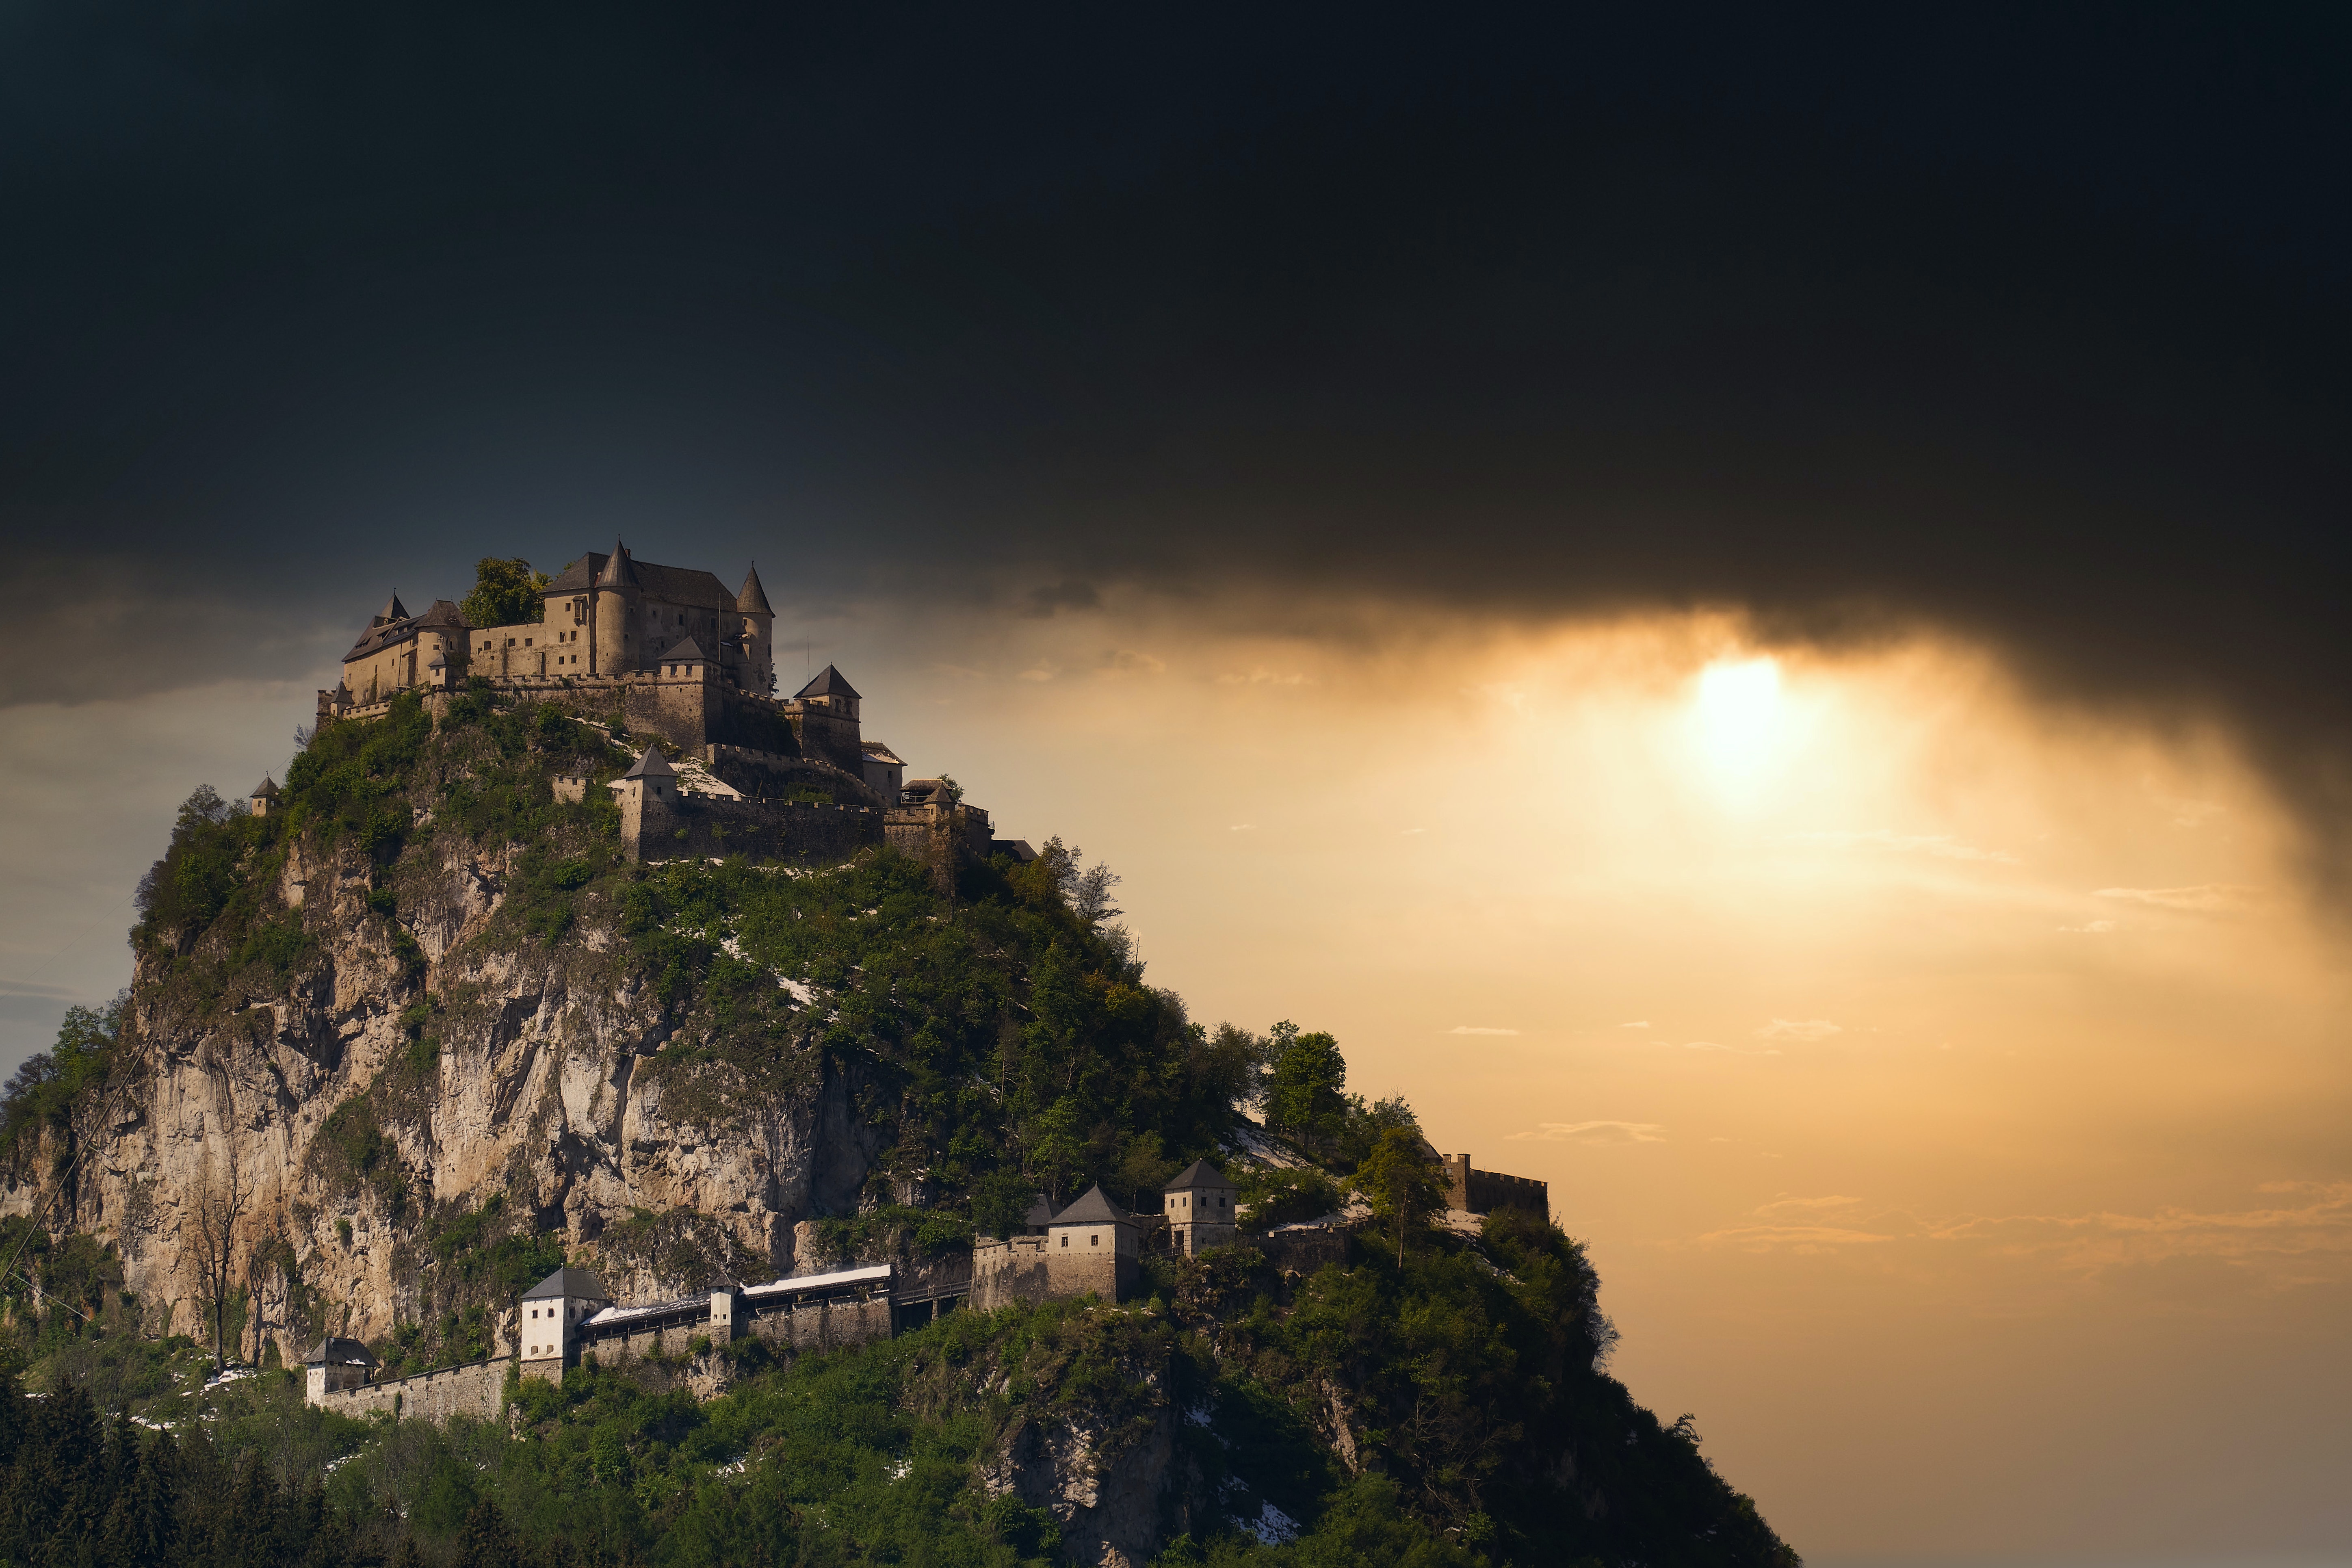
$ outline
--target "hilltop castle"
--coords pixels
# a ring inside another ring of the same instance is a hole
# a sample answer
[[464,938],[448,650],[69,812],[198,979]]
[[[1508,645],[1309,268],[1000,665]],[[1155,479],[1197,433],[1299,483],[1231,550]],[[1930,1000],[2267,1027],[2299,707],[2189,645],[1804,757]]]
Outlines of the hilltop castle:
[[[613,552],[586,552],[541,590],[543,620],[477,628],[446,598],[413,616],[394,594],[344,657],[339,686],[318,693],[318,723],[380,716],[404,693],[438,704],[478,682],[565,710],[649,746],[614,788],[623,810],[625,847],[632,859],[748,856],[757,859],[829,860],[885,840],[930,861],[943,874],[962,856],[1034,858],[1025,842],[992,838],[988,816],[939,780],[906,780],[906,764],[885,743],[863,738],[858,691],[830,664],[788,700],[774,697],[773,612],[754,567],[733,592],[710,572],[637,561],[619,541]],[[583,799],[590,779],[559,780],[558,794]]]

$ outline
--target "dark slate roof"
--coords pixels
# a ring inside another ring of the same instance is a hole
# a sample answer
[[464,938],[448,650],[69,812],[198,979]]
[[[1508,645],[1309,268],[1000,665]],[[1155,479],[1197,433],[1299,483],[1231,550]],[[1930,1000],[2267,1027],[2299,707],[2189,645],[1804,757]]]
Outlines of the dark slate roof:
[[[638,560],[620,550],[627,577],[646,597],[682,606],[727,612],[738,609],[738,596],[725,589],[721,580],[703,570],[667,566]],[[603,581],[614,556],[593,551],[572,563],[542,593],[547,598],[585,593],[596,585],[615,585]]]
[[415,627],[447,627],[462,630],[469,629],[454,602],[443,598],[435,601],[425,613],[415,620]]
[[382,649],[414,638],[416,626],[415,620],[403,618],[386,623],[379,619],[362,634],[359,639],[344,657],[342,662],[348,663]]
[[636,763],[622,776],[625,779],[675,777],[676,772],[655,746],[649,744]]
[[374,619],[377,625],[409,619],[409,613],[403,605],[395,591],[388,600],[386,605]]
[[696,640],[690,637],[657,657],[661,661],[688,661],[709,662],[709,656],[703,653]]
[[362,1342],[343,1337],[328,1337],[303,1358],[305,1365],[341,1364],[353,1364],[373,1367],[380,1364]]
[[266,775],[249,794],[249,798],[276,798],[279,792],[271,776]]
[[740,613],[772,616],[772,611],[757,574],[755,563],[749,572],[740,591],[736,597],[735,607]]
[[1238,1191],[1236,1184],[1204,1160],[1196,1161],[1181,1173],[1164,1184],[1163,1191],[1171,1193],[1183,1190],[1211,1188]]
[[821,671],[796,694],[796,700],[822,696],[840,696],[855,699],[860,696],[849,684],[834,665],[828,664],[824,670]]
[[1054,1226],[1113,1223],[1135,1226],[1134,1217],[1113,1205],[1097,1184],[1067,1208],[1060,1212],[1050,1223]]
[[1024,1222],[1026,1226],[1033,1228],[1042,1228],[1051,1224],[1054,1217],[1054,1210],[1050,1201],[1041,1198],[1024,1214]]
[[862,755],[866,759],[881,763],[905,765],[902,759],[898,757],[883,742],[874,740],[866,740],[861,742]]
[[611,1298],[598,1279],[587,1269],[566,1267],[559,1269],[524,1293],[521,1299],[527,1300],[570,1298],[610,1301]]
[[623,543],[616,540],[616,551],[607,557],[603,569],[598,575],[597,582],[600,586],[619,588],[635,584],[638,581],[632,562]]

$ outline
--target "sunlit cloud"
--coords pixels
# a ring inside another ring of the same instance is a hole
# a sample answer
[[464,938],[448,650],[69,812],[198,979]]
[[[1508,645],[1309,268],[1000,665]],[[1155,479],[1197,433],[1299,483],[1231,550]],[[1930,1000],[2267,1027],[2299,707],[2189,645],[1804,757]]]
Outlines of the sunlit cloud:
[[1700,1245],[1734,1247],[1751,1252],[1787,1250],[1801,1254],[1818,1254],[1851,1246],[1885,1244],[1897,1239],[1895,1236],[1830,1226],[1810,1225],[1762,1224],[1730,1227],[1705,1234],[1696,1239]]
[[1939,858],[2013,865],[2023,863],[2014,853],[1971,845],[1948,834],[1906,834],[1884,828],[1861,831],[1816,831],[1788,834],[1789,842],[1820,845],[1826,847],[1879,849],[1903,854],[1924,854]]
[[1244,823],[1230,826],[1227,830],[1231,832],[1249,832],[1257,830],[1257,825],[1251,823]]
[[1167,668],[1165,661],[1150,654],[1128,649],[1106,651],[1097,666],[1097,673],[1111,676],[1142,674],[1147,675],[1162,673]]
[[2199,912],[2233,911],[2248,908],[2257,900],[2262,889],[2253,887],[2221,884],[2205,884],[2185,887],[2153,889],[2121,887],[2096,889],[2094,896],[2129,901],[2168,910]]
[[1311,678],[1302,673],[1279,673],[1260,666],[1245,673],[1233,672],[1219,675],[1216,679],[1220,684],[1288,687],[1298,687],[1312,684]]
[[1648,1020],[1637,1020],[1621,1024],[1619,1027],[1628,1029],[1648,1029],[1653,1026]]
[[1686,1042],[1683,1047],[1687,1050],[1738,1055],[1765,1057],[1777,1057],[1782,1054],[1777,1047],[1754,1047],[1701,1040]]
[[1057,672],[1056,668],[1049,663],[1042,663],[1020,672],[1018,678],[1024,681],[1043,682],[1054,679]]
[[1616,1146],[1665,1142],[1664,1125],[1620,1121],[1589,1121],[1573,1123],[1540,1123],[1534,1129],[1509,1135],[1512,1141],[1569,1142],[1598,1146]]
[[1825,1019],[1792,1020],[1776,1017],[1755,1032],[1759,1039],[1813,1042],[1844,1032],[1839,1025]]
[[2055,929],[2062,933],[2086,934],[2101,935],[2109,933],[2117,929],[2117,922],[2111,920],[2094,920],[2079,925],[2062,925]]
[[1400,836],[1414,836],[1425,834],[1428,830],[1424,827],[1415,826],[1400,830]]
[[1454,1036],[1517,1036],[1521,1032],[1515,1028],[1459,1025],[1445,1032]]

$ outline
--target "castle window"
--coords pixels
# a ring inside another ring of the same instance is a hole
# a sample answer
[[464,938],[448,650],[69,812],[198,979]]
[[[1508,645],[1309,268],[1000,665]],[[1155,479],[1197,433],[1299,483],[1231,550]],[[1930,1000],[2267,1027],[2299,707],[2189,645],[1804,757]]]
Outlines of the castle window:
[[1100,1237],[1098,1233],[1090,1233],[1089,1237],[1089,1242],[1090,1246],[1098,1246]]
[[1061,1246],[1066,1248],[1069,1246],[1069,1238],[1066,1234],[1061,1239]]

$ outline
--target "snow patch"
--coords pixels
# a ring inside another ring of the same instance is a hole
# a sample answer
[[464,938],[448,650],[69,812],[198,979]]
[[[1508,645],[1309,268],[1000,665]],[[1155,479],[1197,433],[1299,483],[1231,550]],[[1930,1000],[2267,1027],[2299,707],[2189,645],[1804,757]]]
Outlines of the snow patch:
[[1255,1536],[1263,1545],[1272,1547],[1286,1544],[1296,1539],[1298,1533],[1298,1527],[1296,1521],[1270,1502],[1265,1502],[1255,1521],[1244,1521],[1244,1528]]

